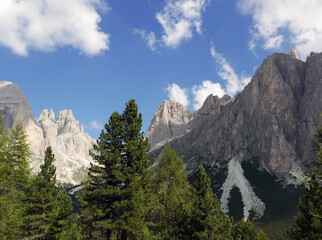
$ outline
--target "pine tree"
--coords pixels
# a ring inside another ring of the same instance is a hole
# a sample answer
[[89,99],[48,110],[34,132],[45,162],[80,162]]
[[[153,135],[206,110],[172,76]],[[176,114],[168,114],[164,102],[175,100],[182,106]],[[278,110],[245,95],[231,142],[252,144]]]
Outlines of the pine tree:
[[82,228],[86,238],[90,239],[95,237],[97,239],[110,239],[112,232],[116,232],[116,227],[114,223],[119,215],[119,213],[114,205],[121,200],[120,195],[120,189],[125,179],[123,172],[122,174],[121,155],[124,147],[123,142],[124,130],[123,125],[123,118],[118,112],[114,112],[110,117],[108,124],[105,124],[105,128],[101,133],[96,145],[94,145],[94,151],[89,152],[97,164],[91,164],[89,171],[89,179],[84,188],[80,193],[81,203],[83,216],[82,217]]
[[30,171],[28,163],[29,151],[28,145],[26,141],[26,137],[21,124],[17,124],[11,132],[5,129],[2,125],[2,121],[0,117],[0,196],[0,239],[21,239],[22,213],[23,209],[22,201],[24,197],[25,188],[28,184],[30,177]]
[[241,220],[233,226],[232,232],[232,236],[234,240],[259,240],[258,232],[257,232],[253,223],[249,219],[245,220],[247,221]]
[[52,164],[55,160],[51,147],[48,147],[45,153],[44,164],[40,166],[41,170],[33,179],[26,193],[26,206],[24,214],[24,221],[25,225],[24,230],[25,239],[77,239],[77,231],[74,224],[75,218],[72,214],[72,200],[61,186],[57,186],[56,175],[56,167]]
[[306,177],[305,184],[307,188],[305,194],[300,198],[300,202],[298,206],[299,214],[295,218],[295,224],[289,233],[292,239],[310,240],[308,239],[322,239],[322,125],[318,126],[316,136],[315,134],[314,148],[316,152],[316,157],[312,161],[313,169],[306,171]]
[[191,231],[189,231],[189,218],[191,214],[191,197],[192,199],[191,187],[188,181],[186,172],[184,168],[182,160],[177,155],[175,151],[168,146],[167,150],[162,153],[160,162],[155,169],[156,175],[156,184],[157,182],[156,193],[158,196],[158,203],[156,219],[159,236],[160,239],[189,239]]
[[212,240],[219,239],[217,240],[231,239],[231,232],[232,224],[230,219],[221,211],[219,201],[217,197],[213,193],[211,187],[211,182],[206,173],[205,169],[201,166],[200,166],[194,183],[195,191],[193,204],[192,209],[191,225],[192,231],[192,239],[214,239]]
[[147,154],[149,147],[148,141],[144,137],[141,131],[142,123],[142,116],[138,112],[138,107],[134,100],[130,100],[126,105],[126,107],[122,115],[117,112],[113,113],[101,133],[93,152],[91,154],[96,163],[91,165],[89,172],[89,179],[84,188],[80,193],[82,212],[82,223],[84,235],[89,239],[109,239],[113,238],[118,239],[147,239],[151,238],[151,232],[148,227],[147,219],[150,202],[149,188],[151,180],[151,175],[148,169],[150,162],[148,159]]

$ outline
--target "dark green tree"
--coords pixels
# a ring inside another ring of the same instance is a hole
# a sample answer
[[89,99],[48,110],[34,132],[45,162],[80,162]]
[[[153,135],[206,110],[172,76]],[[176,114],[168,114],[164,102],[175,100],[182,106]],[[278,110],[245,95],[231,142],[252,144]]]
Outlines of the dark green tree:
[[245,220],[247,221],[241,220],[234,225],[232,231],[232,236],[234,240],[259,240],[258,232],[257,231],[254,226],[253,221],[252,223],[249,219]]
[[306,180],[303,182],[306,186],[306,190],[305,194],[301,197],[299,202],[298,209],[299,213],[295,218],[295,223],[291,230],[289,234],[293,239],[299,240],[322,239],[322,127],[320,124],[317,129],[317,133],[315,135],[315,139],[313,143],[314,149],[316,152],[316,157],[312,161],[313,168],[306,172]]
[[189,219],[191,215],[192,195],[191,187],[188,181],[187,174],[184,168],[182,160],[177,155],[175,151],[168,146],[167,150],[162,153],[160,162],[154,170],[156,174],[156,184],[157,182],[156,193],[158,196],[158,202],[156,216],[157,227],[160,239],[190,239],[191,230],[189,230]]
[[84,234],[88,239],[151,239],[151,232],[148,227],[147,219],[151,202],[151,175],[149,170],[150,162],[148,159],[147,154],[149,147],[148,141],[144,137],[141,131],[142,123],[142,116],[138,112],[138,106],[133,99],[128,102],[122,116],[117,112],[113,113],[101,133],[93,152],[91,154],[95,162],[89,170],[89,178],[84,188],[80,193],[82,212],[82,226]]
[[71,198],[61,186],[57,186],[56,175],[56,167],[52,164],[55,160],[51,147],[48,147],[45,153],[44,164],[40,166],[41,170],[33,179],[26,193],[24,220],[24,234],[26,239],[77,239],[77,229],[75,225],[75,217],[72,213],[73,210]]
[[17,124],[13,130],[9,131],[2,126],[2,119],[0,123],[0,239],[21,239],[21,233],[20,229],[22,225],[22,217],[23,207],[22,202],[25,190],[30,178],[30,170],[28,162],[28,159],[30,155],[29,148],[26,139],[26,135],[21,124]]
[[120,190],[123,185],[125,178],[123,171],[123,167],[121,164],[123,150],[124,146],[123,142],[124,130],[124,125],[122,116],[118,112],[114,112],[110,117],[107,125],[106,123],[101,133],[96,145],[94,145],[94,151],[90,152],[91,155],[96,163],[91,165],[88,175],[89,179],[85,184],[85,188],[79,193],[81,200],[82,213],[83,213],[81,222],[84,235],[89,239],[93,238],[100,239],[110,239],[112,232],[116,231],[115,221],[119,217],[120,213],[116,208],[115,204],[121,200]]
[[206,173],[205,169],[200,165],[194,184],[195,189],[194,194],[194,198],[192,208],[191,226],[192,232],[192,239],[205,239],[211,239],[215,240],[216,239],[220,240],[231,239],[231,233],[232,223],[230,219],[221,211],[219,201],[215,194],[213,194],[211,187],[211,182]]

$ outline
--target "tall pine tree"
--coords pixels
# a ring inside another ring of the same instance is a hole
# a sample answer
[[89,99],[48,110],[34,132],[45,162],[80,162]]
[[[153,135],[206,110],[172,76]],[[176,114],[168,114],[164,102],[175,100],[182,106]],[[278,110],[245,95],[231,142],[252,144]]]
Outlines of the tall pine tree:
[[148,227],[147,218],[151,198],[150,189],[151,175],[148,169],[150,162],[148,159],[147,154],[149,147],[148,141],[144,137],[141,131],[142,123],[142,116],[138,112],[138,106],[133,99],[128,102],[122,115],[116,112],[113,113],[101,133],[93,152],[91,154],[96,163],[91,165],[89,172],[89,178],[84,189],[80,192],[82,211],[82,222],[84,235],[89,239],[93,238],[98,239],[151,239],[151,232]]
[[230,219],[221,211],[219,201],[215,194],[213,194],[211,187],[211,182],[206,173],[205,169],[200,165],[194,184],[194,188],[195,187],[191,221],[192,237],[191,239],[201,239],[205,240],[210,239],[216,240],[216,239],[220,240],[231,239],[231,232],[232,224]]
[[306,181],[304,182],[307,188],[305,194],[300,198],[300,202],[298,206],[299,214],[295,218],[295,224],[289,233],[292,238],[296,240],[301,239],[305,240],[316,239],[322,239],[322,127],[320,124],[317,129],[317,133],[315,134],[314,149],[316,152],[316,157],[312,161],[313,169],[306,171]]
[[160,239],[190,239],[189,220],[191,213],[191,204],[192,194],[191,187],[188,181],[187,174],[184,168],[182,160],[177,155],[175,151],[168,146],[167,150],[162,153],[160,162],[154,170],[156,173],[156,184],[157,182],[156,193],[158,196],[158,202],[156,216],[157,227]]
[[28,239],[77,239],[77,230],[75,224],[75,217],[72,213],[73,210],[71,197],[67,195],[66,191],[59,186],[57,186],[56,175],[56,169],[53,163],[55,160],[51,147],[46,148],[44,164],[40,166],[41,170],[33,179],[26,193],[26,198],[25,202],[26,206],[24,214],[24,236]]
[[18,124],[15,128],[10,131],[6,130],[2,125],[2,122],[0,118],[0,194],[0,239],[21,239],[22,214],[23,210],[22,200],[24,199],[24,193],[30,178],[30,170],[28,162],[28,159],[30,155],[29,148],[26,139],[26,135],[21,124]]

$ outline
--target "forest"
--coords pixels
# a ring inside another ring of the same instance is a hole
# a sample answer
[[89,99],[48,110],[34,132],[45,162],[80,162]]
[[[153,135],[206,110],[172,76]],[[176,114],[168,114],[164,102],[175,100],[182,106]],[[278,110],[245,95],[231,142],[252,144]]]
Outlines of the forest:
[[[156,164],[151,165],[154,159],[148,159],[149,144],[142,131],[142,116],[134,99],[127,102],[123,113],[113,112],[101,133],[97,142],[90,154],[94,162],[88,170],[88,177],[83,181],[82,188],[77,193],[80,209],[74,209],[73,201],[61,184],[56,179],[55,157],[51,147],[47,148],[44,160],[37,175],[32,175],[29,163],[31,155],[23,128],[20,123],[11,130],[0,125],[0,239],[115,239],[125,240],[148,239],[178,239],[258,240],[269,239],[264,231],[256,227],[250,219],[237,221],[227,216],[221,211],[219,200],[212,190],[210,181],[203,166],[199,166],[194,183],[189,183],[182,159],[169,147],[162,153],[161,160]],[[317,156],[312,161],[312,167],[305,173],[307,189],[298,204],[298,214],[291,229],[288,233],[291,239],[322,239],[322,127],[318,126],[313,146]]]

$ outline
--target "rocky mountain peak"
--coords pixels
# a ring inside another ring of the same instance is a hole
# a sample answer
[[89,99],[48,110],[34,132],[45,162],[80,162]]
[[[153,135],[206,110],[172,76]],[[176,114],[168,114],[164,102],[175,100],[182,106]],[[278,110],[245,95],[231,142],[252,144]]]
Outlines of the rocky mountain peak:
[[79,126],[79,121],[76,120],[71,110],[70,109],[68,110],[65,109],[65,110],[60,111],[56,121],[58,128],[58,132],[59,134],[66,133],[77,133],[81,132],[81,130]]
[[41,113],[38,119],[38,122],[42,122],[46,120],[51,120],[49,121],[55,122],[55,114],[51,108],[49,112],[48,109],[44,109]]
[[295,49],[293,49],[289,51],[288,54],[289,55],[295,59],[298,59],[298,57],[297,53]]
[[[294,50],[291,54],[275,53],[265,59],[262,64],[257,70],[250,83],[232,99],[228,95],[221,98],[210,95],[205,101],[203,105],[190,122],[184,126],[190,131],[185,131],[176,141],[172,141],[171,145],[183,159],[188,170],[195,170],[200,164],[212,166],[218,164],[216,161],[227,162],[235,157],[244,161],[254,158],[261,159],[264,168],[279,177],[293,181],[291,177],[300,175],[301,170],[313,157],[311,142],[312,136],[315,130],[315,123],[322,121],[320,114],[322,103],[321,93],[322,89],[322,53],[311,53],[305,62],[296,58]],[[162,131],[166,130],[161,128],[159,132],[155,130],[154,135],[159,137],[158,142],[162,143]]]
[[95,142],[88,134],[84,133],[84,127],[79,127],[79,123],[75,118],[71,110],[61,110],[55,122],[55,115],[52,109],[44,109],[37,120],[34,116],[30,103],[18,85],[7,81],[0,81],[0,113],[3,117],[4,123],[8,128],[14,127],[18,122],[22,123],[27,134],[27,139],[30,145],[30,149],[33,154],[31,158],[31,166],[34,172],[40,171],[39,167],[43,162],[45,151],[48,146],[52,146],[56,159],[55,165],[57,170],[57,178],[61,183],[78,184],[85,177],[87,168],[89,167],[92,160],[88,153]]
[[212,114],[219,113],[220,111],[220,106],[222,106],[226,104],[232,99],[229,95],[225,94],[222,98],[220,98],[217,96],[213,96],[213,94],[210,94],[206,99],[203,104],[201,108],[198,110],[198,114]]
[[157,145],[168,142],[184,133],[189,130],[189,123],[192,119],[193,115],[188,109],[181,104],[172,99],[169,100],[164,100],[154,115],[152,119],[148,130],[145,135],[148,139],[152,150]]

